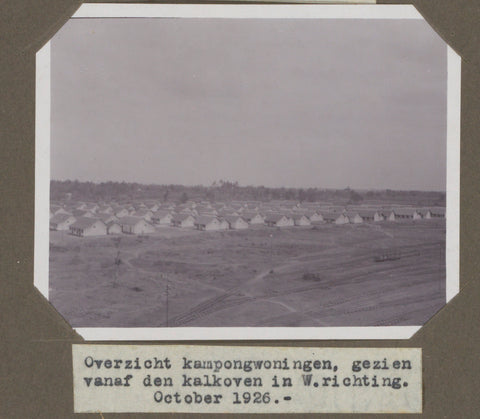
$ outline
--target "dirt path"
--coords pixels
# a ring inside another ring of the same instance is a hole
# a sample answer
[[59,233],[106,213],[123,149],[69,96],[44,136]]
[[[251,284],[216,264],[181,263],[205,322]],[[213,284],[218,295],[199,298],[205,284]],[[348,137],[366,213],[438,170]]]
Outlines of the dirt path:
[[[270,303],[280,305],[291,313],[299,313],[297,308],[275,298],[282,296],[311,291],[326,287],[322,282],[289,289],[278,292],[274,290],[269,294],[258,295],[255,291],[256,285],[270,275],[273,270],[267,269],[254,276],[239,286],[233,287],[214,297],[208,299],[197,305],[173,319],[172,325],[179,326],[185,325],[206,316],[229,307],[237,306],[254,300],[259,301],[266,301]],[[298,259],[310,259],[316,256],[325,256],[325,251],[292,258],[281,265],[274,267],[273,274],[279,274],[291,272],[297,272],[312,264],[311,260],[304,261]],[[369,277],[372,273],[372,265],[367,267],[365,273],[361,274],[361,262],[372,260],[371,252],[367,251],[359,255],[352,256],[340,266],[344,273],[351,269],[357,270],[355,277],[358,282],[361,276]],[[404,253],[402,257],[404,265],[410,263],[404,259],[417,255],[419,250],[418,246],[402,246]],[[322,306],[322,310],[333,307],[337,305],[351,302],[354,297],[339,297]],[[356,298],[380,296],[387,290],[383,287],[375,291],[368,290],[354,294]],[[324,272],[333,269],[339,269],[338,261],[322,262],[326,264],[323,268]],[[389,267],[381,265],[373,265],[376,274],[387,274]],[[437,247],[437,243],[426,243],[419,247],[425,250]],[[310,318],[318,323],[316,319],[302,310],[301,314]]]
[[[268,301],[282,306],[291,312],[296,312],[296,309],[282,302],[272,301],[267,297],[264,298],[255,296],[248,290],[250,288],[270,274],[270,268],[258,274],[241,285],[233,287],[225,291],[221,294],[206,300],[180,315],[172,319],[172,325],[179,326],[186,324],[217,311],[222,310],[227,307],[246,303],[252,300],[256,299]],[[289,263],[284,266],[277,267],[275,271],[279,271],[286,267],[290,267],[291,263]]]

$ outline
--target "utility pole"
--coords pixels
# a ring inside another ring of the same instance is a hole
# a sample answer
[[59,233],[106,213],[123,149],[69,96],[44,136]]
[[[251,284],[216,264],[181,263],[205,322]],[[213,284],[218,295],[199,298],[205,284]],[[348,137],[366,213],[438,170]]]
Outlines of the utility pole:
[[273,234],[270,234],[270,261],[271,271],[273,271]]
[[121,263],[120,255],[120,251],[118,249],[117,253],[114,264],[115,264],[114,274],[114,278],[113,287],[115,288],[117,284],[118,271],[120,263]]
[[115,269],[114,267],[114,275],[113,288],[115,288],[117,284],[118,272],[119,267],[121,263],[120,255],[120,251],[119,249],[121,238],[113,238],[112,240],[117,250],[117,254],[114,260]]

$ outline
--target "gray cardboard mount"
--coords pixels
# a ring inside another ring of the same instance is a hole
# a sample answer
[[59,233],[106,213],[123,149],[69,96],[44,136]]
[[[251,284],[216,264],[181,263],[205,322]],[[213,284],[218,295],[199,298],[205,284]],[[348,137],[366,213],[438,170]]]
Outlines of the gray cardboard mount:
[[[39,418],[102,417],[101,414],[73,414],[71,343],[83,341],[33,286],[35,106],[35,54],[67,20],[80,5],[81,1],[63,0],[4,0],[0,5],[0,143],[1,147],[0,180],[0,278],[2,286],[0,296],[0,418]],[[469,418],[480,417],[479,379],[480,375],[480,314],[479,305],[480,299],[478,275],[480,262],[480,216],[480,170],[480,24],[480,3],[475,0],[425,0],[412,2],[433,27],[462,57],[461,174],[461,235],[460,278],[461,292],[411,339],[403,341],[347,341],[215,342],[214,345],[255,345],[367,347],[423,347],[424,413],[418,416],[429,418]],[[104,418],[173,417],[186,417],[188,414],[104,414]],[[319,415],[295,415],[295,417],[313,417]],[[385,415],[391,418],[402,415]],[[206,414],[194,417],[210,417]]]

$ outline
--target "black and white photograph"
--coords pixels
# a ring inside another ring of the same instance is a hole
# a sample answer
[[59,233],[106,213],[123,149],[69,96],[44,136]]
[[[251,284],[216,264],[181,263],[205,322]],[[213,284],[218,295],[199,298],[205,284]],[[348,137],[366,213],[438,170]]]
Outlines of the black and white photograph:
[[394,5],[379,15],[373,5],[356,14],[321,15],[326,7],[316,6],[311,17],[291,17],[285,11],[270,18],[264,5],[256,17],[247,13],[235,18],[235,9],[209,7],[219,12],[200,16],[126,17],[72,17],[47,44],[48,108],[36,111],[48,116],[47,140],[37,146],[37,170],[43,170],[37,181],[37,212],[48,216],[36,219],[36,264],[37,279],[54,308],[76,329],[158,328],[167,339],[169,330],[189,329],[189,338],[194,338],[226,327],[234,338],[258,329],[261,336],[293,337],[302,329],[302,338],[318,338],[316,330],[362,328],[421,327],[447,303],[458,286],[458,201],[459,151],[455,103],[450,101],[459,91],[459,59],[426,21],[409,10],[408,18],[396,17]]

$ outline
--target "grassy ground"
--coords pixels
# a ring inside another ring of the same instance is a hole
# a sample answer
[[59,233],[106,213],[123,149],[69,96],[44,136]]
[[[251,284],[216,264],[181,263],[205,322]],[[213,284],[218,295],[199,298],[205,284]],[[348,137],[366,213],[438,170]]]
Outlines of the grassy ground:
[[[424,220],[394,223],[388,222],[338,226],[325,225],[279,229],[260,227],[242,231],[204,232],[171,228],[160,228],[152,235],[140,237],[123,235],[92,238],[77,238],[61,232],[50,232],[50,301],[74,327],[163,327],[167,325],[167,286],[168,290],[168,326],[342,326],[421,325],[445,304],[445,220]],[[114,264],[118,254],[120,264]],[[377,262],[386,255],[388,260]]]

